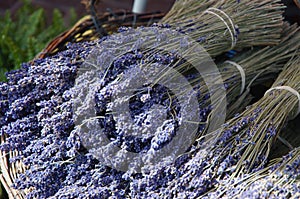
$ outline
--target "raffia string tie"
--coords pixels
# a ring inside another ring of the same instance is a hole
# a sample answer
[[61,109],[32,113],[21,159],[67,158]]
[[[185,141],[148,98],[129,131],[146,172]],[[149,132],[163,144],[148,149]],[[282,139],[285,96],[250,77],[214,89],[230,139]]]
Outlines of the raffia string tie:
[[299,116],[300,110],[300,96],[299,92],[292,88],[288,86],[279,86],[277,87],[271,88],[265,92],[265,95],[270,92],[274,90],[284,90],[288,91],[294,95],[298,98],[298,110],[293,118],[292,116],[292,120],[293,119],[297,117],[298,114]]
[[[232,49],[234,48],[237,42],[237,35],[236,26],[234,24],[232,19],[223,11],[219,9],[215,8],[208,8],[208,9],[204,11],[204,13],[208,13],[213,15],[219,18],[225,25],[229,31],[229,32],[231,36],[232,43],[231,48]],[[231,26],[231,28],[229,25],[223,17],[219,14],[217,12],[221,13],[226,18],[227,18]]]
[[238,64],[234,62],[228,60],[223,63],[227,63],[230,64],[234,66],[239,70],[241,77],[241,82],[242,80],[240,95],[244,92],[246,83],[246,75],[244,69]]

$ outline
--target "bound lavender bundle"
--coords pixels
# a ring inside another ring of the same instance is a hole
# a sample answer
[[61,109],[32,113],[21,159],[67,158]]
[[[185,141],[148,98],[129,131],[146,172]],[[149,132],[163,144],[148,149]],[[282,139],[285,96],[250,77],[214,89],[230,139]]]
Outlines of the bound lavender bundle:
[[[234,48],[241,48],[259,45],[272,45],[277,44],[280,40],[280,36],[282,25],[282,15],[284,6],[278,1],[265,0],[265,1],[256,0],[240,1],[231,0],[223,1],[180,1],[174,5],[170,12],[171,14],[166,16],[161,22],[171,23],[171,27],[178,27],[177,30],[187,34],[197,41],[200,42],[211,56],[215,56]],[[178,10],[189,14],[183,16]],[[200,8],[200,14],[196,8]],[[206,7],[210,7],[201,12]]]
[[[288,119],[294,118],[300,113],[300,94],[299,96],[300,88],[300,58],[292,60],[288,63],[271,88],[260,101],[254,104],[243,113],[244,116],[249,115],[254,112],[256,112],[258,117],[252,123],[251,128],[246,128],[249,130],[243,130],[239,132],[238,136],[241,140],[249,138],[250,144],[243,147],[243,152],[236,166],[236,169],[232,176],[237,176],[241,173],[248,172],[252,170],[261,168],[266,162],[270,152],[270,148],[279,134],[281,129]],[[238,145],[241,141],[236,138],[233,142],[234,145]]]
[[159,197],[161,198],[169,196],[173,198],[183,198],[187,197],[195,198],[203,195],[213,188],[218,186],[219,182],[224,179],[237,177],[264,168],[268,160],[268,155],[272,144],[279,134],[282,127],[286,122],[289,117],[293,117],[299,113],[299,108],[300,98],[299,94],[300,84],[300,58],[289,61],[273,85],[274,89],[280,90],[270,90],[261,100],[247,108],[244,112],[236,116],[225,124],[223,129],[215,131],[216,135],[221,134],[216,143],[205,149],[201,148],[203,142],[210,142],[204,138],[199,139],[198,146],[192,148],[190,153],[184,155],[177,160],[175,164],[162,168],[154,168],[143,175],[144,177],[132,181],[132,193],[134,197]]
[[253,173],[247,174],[238,178],[228,179],[222,180],[216,189],[208,193],[206,197],[202,198],[247,198],[289,198],[291,197],[296,198],[300,197],[300,182],[299,178],[300,174],[300,149],[299,147],[292,150],[289,154],[277,159],[272,160],[270,164],[265,168],[259,171]]

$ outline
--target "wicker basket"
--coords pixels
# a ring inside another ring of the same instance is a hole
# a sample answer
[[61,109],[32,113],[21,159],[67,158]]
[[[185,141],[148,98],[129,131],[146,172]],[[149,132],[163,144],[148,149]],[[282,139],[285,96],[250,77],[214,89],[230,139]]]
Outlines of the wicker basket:
[[[0,178],[1,182],[7,193],[10,199],[11,198],[16,199],[20,199],[25,198],[26,192],[21,191],[14,189],[11,187],[14,181],[19,173],[23,173],[25,170],[25,168],[21,161],[17,161],[13,163],[10,163],[9,160],[11,158],[19,155],[20,152],[16,151],[11,151],[7,153],[3,152],[0,149],[0,163],[1,173]],[[1,143],[5,142],[5,135],[1,135]]]
[[[62,33],[52,40],[47,46],[44,50],[42,50],[40,54],[38,54],[36,58],[43,58],[54,54],[58,52],[66,49],[66,44],[70,42],[72,43],[95,40],[100,37],[99,33],[97,31],[95,26],[91,15],[87,15],[81,19],[70,29]],[[116,32],[119,27],[124,26],[136,27],[137,26],[148,26],[155,22],[159,21],[164,15],[164,13],[158,13],[160,12],[152,13],[147,13],[136,16],[131,12],[123,10],[119,10],[113,13],[111,12],[107,12],[102,15],[98,17],[98,20],[104,30],[109,34]]]
[[[88,15],[81,19],[70,29],[62,33],[55,38],[47,45],[45,49],[34,58],[44,58],[56,54],[57,52],[65,50],[66,46],[69,42],[73,43],[87,41],[91,41],[96,39],[100,37],[98,32],[97,32],[92,19],[92,16]],[[123,10],[119,10],[115,12],[107,12],[98,17],[99,22],[101,23],[101,27],[109,34],[116,32],[119,27],[124,26],[129,26],[133,27],[138,26],[147,26],[159,21],[164,15],[163,13],[147,13],[136,16],[131,12]],[[12,187],[13,184],[18,175],[26,170],[25,166],[22,163],[22,161],[17,161],[13,163],[10,163],[9,159],[20,155],[20,151],[12,151],[5,153],[0,150],[0,170],[1,168],[0,180],[8,195],[10,199],[24,199],[29,190],[20,191],[13,188]],[[0,139],[0,143],[4,143],[6,139],[6,135],[2,135]]]

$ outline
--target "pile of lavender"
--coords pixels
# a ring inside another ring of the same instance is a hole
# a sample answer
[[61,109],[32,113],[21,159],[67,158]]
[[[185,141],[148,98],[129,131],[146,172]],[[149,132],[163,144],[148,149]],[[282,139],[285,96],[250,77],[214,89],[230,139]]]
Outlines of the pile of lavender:
[[[299,194],[299,148],[293,149],[286,156],[270,159],[270,151],[284,126],[299,113],[300,105],[300,63],[299,59],[300,35],[299,27],[282,22],[283,7],[280,1],[268,0],[226,1],[204,0],[179,0],[160,24],[156,24],[149,28],[120,28],[119,33],[95,41],[67,45],[68,49],[53,56],[23,64],[20,70],[12,71],[7,74],[8,82],[0,82],[0,113],[1,155],[0,164],[3,174],[0,178],[7,188],[14,190],[11,197],[26,198],[192,198],[205,197],[209,198],[232,197],[290,197]],[[192,63],[206,64],[213,68],[213,59],[236,47],[241,51],[230,60],[216,62],[217,70],[197,71]],[[276,78],[274,84],[259,101],[251,105],[250,87],[271,81]],[[228,120],[214,129],[216,118]],[[227,114],[217,111],[227,109]],[[224,102],[215,105],[214,100]],[[6,159],[11,167],[7,170]],[[214,83],[212,88],[207,80]],[[171,144],[180,139],[179,144]],[[198,45],[204,48],[193,48]]]

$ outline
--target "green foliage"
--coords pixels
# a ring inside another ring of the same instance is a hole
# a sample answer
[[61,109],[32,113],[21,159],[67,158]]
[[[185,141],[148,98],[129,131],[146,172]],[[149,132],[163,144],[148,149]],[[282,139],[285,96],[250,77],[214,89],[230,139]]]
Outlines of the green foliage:
[[[52,24],[48,25],[46,23],[46,18],[44,10],[41,8],[37,9],[32,6],[29,0],[24,0],[24,4],[17,12],[15,16],[11,16],[11,12],[6,12],[5,16],[0,18],[0,81],[5,80],[5,72],[15,69],[19,68],[22,62],[27,62],[33,59],[46,45],[50,41],[55,37],[66,29],[61,12],[56,9],[53,12]],[[74,24],[77,18],[74,9],[71,9],[70,12],[71,20]]]
[[[11,70],[18,69],[22,62],[27,62],[33,59],[46,45],[50,41],[55,37],[66,29],[66,25],[64,24],[63,17],[60,11],[56,9],[54,10],[51,24],[47,26],[45,11],[41,8],[37,9],[32,6],[29,0],[23,0],[24,4],[13,17],[10,12],[6,12],[4,17],[0,17],[0,81],[6,81],[5,73]],[[74,24],[77,20],[77,16],[74,9],[70,9],[71,24]],[[5,193],[0,183],[0,198],[5,198]]]

